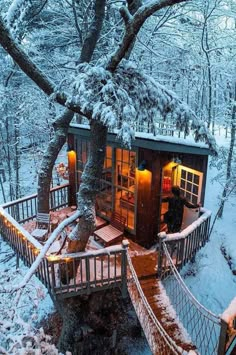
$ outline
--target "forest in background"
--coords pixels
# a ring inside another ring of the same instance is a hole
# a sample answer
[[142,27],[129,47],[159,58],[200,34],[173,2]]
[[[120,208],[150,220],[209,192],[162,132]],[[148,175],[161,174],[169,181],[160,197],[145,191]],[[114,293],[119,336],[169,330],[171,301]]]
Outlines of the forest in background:
[[[15,42],[19,45],[41,70],[45,77],[50,79],[55,85],[53,94],[47,98],[17,66],[6,52],[0,49],[0,94],[2,99],[0,103],[1,123],[0,130],[1,140],[0,187],[0,202],[17,199],[25,195],[36,192],[38,174],[43,156],[50,140],[55,136],[55,123],[63,113],[63,109],[56,103],[56,95],[65,89],[73,96],[78,73],[77,68],[88,56],[86,50],[95,38],[89,36],[95,21],[94,3],[98,4],[97,15],[99,11],[99,4],[105,3],[103,24],[90,65],[96,68],[93,74],[98,74],[101,67],[108,69],[106,63],[119,46],[120,40],[125,32],[124,25],[132,21],[133,15],[141,5],[141,1],[126,1],[131,13],[123,9],[123,16],[120,9],[124,2],[120,1],[86,1],[70,0],[66,1],[38,0],[1,1],[1,16]],[[165,7],[148,18],[130,49],[129,58],[136,67],[136,72],[154,79],[166,88],[171,90],[193,110],[198,118],[203,120],[213,135],[222,135],[228,137],[229,146],[219,147],[218,156],[211,159],[211,164],[219,169],[215,177],[222,184],[220,207],[217,214],[222,214],[225,201],[235,188],[235,109],[236,93],[235,70],[235,18],[236,6],[235,1],[207,0],[186,1],[182,0],[143,1],[147,8],[153,3],[163,3],[176,6]],[[74,121],[82,123],[84,119],[75,113]],[[140,97],[147,92],[141,89],[136,91]],[[161,119],[172,122],[168,114]],[[55,176],[53,183],[60,183],[59,177]],[[131,8],[136,3],[137,9]]]

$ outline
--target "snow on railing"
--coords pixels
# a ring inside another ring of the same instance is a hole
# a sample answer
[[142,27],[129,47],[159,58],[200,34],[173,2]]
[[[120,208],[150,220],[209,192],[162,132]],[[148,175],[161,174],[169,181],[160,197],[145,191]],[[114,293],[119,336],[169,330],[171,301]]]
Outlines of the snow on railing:
[[[226,350],[229,349],[229,351],[234,349],[236,345],[235,346],[236,342],[236,296],[231,302],[227,308],[223,313],[221,316],[222,320],[224,320],[227,325],[227,329],[226,346]],[[228,352],[229,354],[232,352]]]
[[166,263],[167,259],[164,257],[162,247],[164,241],[175,265],[179,269],[191,260],[193,260],[198,250],[204,246],[209,239],[209,232],[211,212],[204,208],[200,208],[201,216],[189,226],[179,233],[167,234],[164,232],[159,233],[158,267],[158,276],[163,279],[163,273],[165,276],[169,267]]
[[[50,294],[53,296],[69,297],[84,293],[88,294],[97,290],[117,287],[121,287],[123,297],[126,293],[126,261],[127,245],[124,240],[122,245],[110,247],[95,251],[91,251],[80,253],[57,255],[46,254],[53,242],[62,231],[68,223],[72,223],[74,219],[78,217],[76,213],[62,222],[54,231],[43,246],[23,228],[6,210],[9,207],[14,211],[14,205],[17,201],[3,206],[5,209],[0,205],[0,226],[1,236],[15,251],[18,257],[22,259],[25,264],[30,267],[20,285],[15,287],[24,287],[34,272],[47,288]],[[20,201],[23,202],[29,199],[27,198]],[[27,218],[33,218],[29,214]]]
[[[6,210],[17,222],[22,223],[31,220],[35,218],[37,213],[37,193],[12,201],[6,203],[0,206]],[[50,206],[50,211],[52,211],[64,207],[68,206],[68,192],[69,184],[63,184],[55,187],[50,190],[50,200],[49,198]]]

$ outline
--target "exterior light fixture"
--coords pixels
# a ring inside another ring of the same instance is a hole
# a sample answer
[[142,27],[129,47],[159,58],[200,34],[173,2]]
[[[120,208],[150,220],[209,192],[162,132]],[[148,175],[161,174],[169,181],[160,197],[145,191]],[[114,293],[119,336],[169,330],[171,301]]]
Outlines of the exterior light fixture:
[[178,157],[176,157],[175,161],[177,164],[181,164],[182,162],[180,158]]
[[71,145],[69,143],[67,146],[67,152],[73,151],[73,149]]
[[182,163],[181,159],[177,156],[178,157],[173,157],[171,160],[171,162],[177,164],[178,165]]
[[139,171],[143,171],[146,170],[147,166],[147,164],[146,160],[144,160],[139,164],[138,169]]

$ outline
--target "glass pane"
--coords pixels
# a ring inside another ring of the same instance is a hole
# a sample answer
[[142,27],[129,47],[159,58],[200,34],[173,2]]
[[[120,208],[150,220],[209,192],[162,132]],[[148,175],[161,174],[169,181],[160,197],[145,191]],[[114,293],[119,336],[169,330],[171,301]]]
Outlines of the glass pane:
[[127,176],[129,175],[129,164],[128,163],[124,163],[123,161],[121,171],[122,175]]
[[186,195],[185,195],[188,200],[191,201],[191,194],[187,192],[186,191]]
[[198,199],[196,195],[195,197],[193,194],[192,198],[192,202],[193,204],[197,204],[198,203]]
[[112,192],[111,187],[104,182],[101,182],[100,189],[101,190],[99,194],[97,195],[96,202],[97,211],[102,214],[109,216],[111,215],[112,207]]
[[188,182],[187,185],[187,186],[186,190],[190,192],[192,191],[192,184]]
[[196,195],[198,195],[198,186],[194,185],[193,186],[193,193]]
[[181,180],[180,184],[180,188],[185,189],[185,181],[183,180]]
[[130,191],[123,190],[117,189],[116,193],[116,197],[115,210],[120,213],[120,214],[126,218],[126,224],[130,229],[134,229],[134,218],[135,200],[134,193]]
[[106,148],[106,158],[112,159],[112,147],[108,146]]
[[116,159],[117,161],[121,161],[122,160],[121,157],[121,152],[122,150],[117,148],[116,151]]
[[129,153],[131,153],[127,150],[123,150],[123,162],[127,162],[125,163],[129,164]]
[[182,179],[186,179],[186,171],[185,170],[181,170],[181,177]]
[[130,164],[129,171],[130,169],[129,173],[131,177],[135,177],[135,168],[136,170],[135,161],[135,153],[131,152],[130,155]]
[[198,175],[194,175],[194,183],[197,185],[199,185],[199,176]]
[[189,172],[188,172],[187,176],[187,180],[192,182],[193,178],[193,174]]

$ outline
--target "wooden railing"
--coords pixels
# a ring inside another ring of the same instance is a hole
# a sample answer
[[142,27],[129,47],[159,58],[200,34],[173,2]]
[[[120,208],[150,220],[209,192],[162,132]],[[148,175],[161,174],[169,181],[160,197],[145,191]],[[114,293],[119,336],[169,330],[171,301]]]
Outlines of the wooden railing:
[[[88,294],[98,290],[111,288],[119,286],[124,297],[127,291],[126,281],[127,245],[124,240],[122,245],[82,253],[66,254],[58,256],[47,254],[42,260],[35,274],[47,288],[52,297],[66,298],[74,296],[78,294]],[[0,232],[2,237],[12,248],[25,264],[30,267],[36,259],[42,248],[41,244],[26,231],[20,223],[34,219],[36,215],[37,198],[36,194],[0,206]],[[68,185],[64,185],[51,190],[50,197],[51,204],[50,209],[55,210],[68,205],[67,199]]]
[[47,259],[50,269],[50,283],[49,287],[52,293],[58,298],[67,298],[80,294],[89,294],[101,290],[117,287],[121,288],[122,294],[125,298],[127,291],[126,292],[126,277],[127,243],[123,243],[122,245],[113,246],[98,250],[71,254],[66,254],[62,256],[49,256]]
[[[37,209],[37,194],[32,194],[34,195],[27,196],[23,198],[6,203],[1,207],[8,212],[17,222],[22,223],[33,219],[36,217]],[[68,206],[68,196],[69,184],[63,184],[65,185],[56,186],[50,190],[50,201],[49,199],[50,207],[50,211],[57,210],[63,207]]]
[[189,261],[193,260],[198,250],[204,246],[209,239],[209,232],[211,212],[203,208],[202,207],[200,217],[194,222],[180,233],[168,234],[164,232],[159,233],[159,241],[158,264],[158,275],[161,279],[168,275],[169,266],[166,258],[163,252],[163,243],[165,243],[171,257],[176,268],[179,270]]

